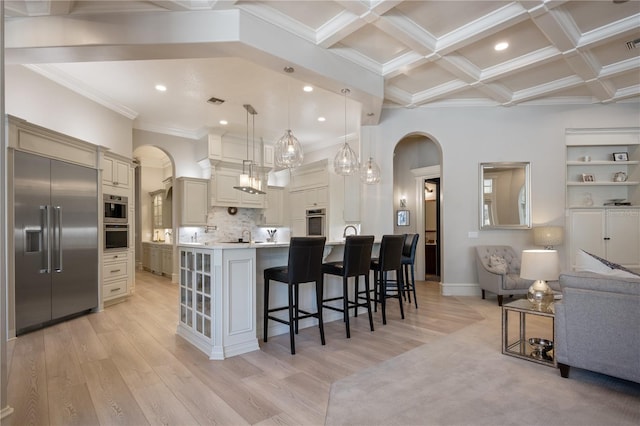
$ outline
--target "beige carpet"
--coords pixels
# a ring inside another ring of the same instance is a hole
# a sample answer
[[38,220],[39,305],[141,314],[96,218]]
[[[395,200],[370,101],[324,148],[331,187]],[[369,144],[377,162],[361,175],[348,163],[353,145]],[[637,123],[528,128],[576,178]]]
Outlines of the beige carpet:
[[469,298],[468,302],[484,314],[486,319],[452,334],[334,383],[331,390],[326,420],[327,425],[583,425],[640,425],[640,385],[606,376],[572,368],[569,379],[562,379],[556,369],[501,354],[501,320],[499,308],[478,298]]

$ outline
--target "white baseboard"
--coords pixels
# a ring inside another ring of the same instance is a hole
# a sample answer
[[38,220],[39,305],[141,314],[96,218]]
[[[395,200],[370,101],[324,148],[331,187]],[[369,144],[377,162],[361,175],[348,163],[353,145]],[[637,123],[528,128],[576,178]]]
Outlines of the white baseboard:
[[7,406],[1,409],[0,412],[0,419],[3,419],[7,417],[13,413],[14,411],[14,409],[10,406],[7,405]]
[[442,295],[447,296],[481,296],[481,289],[477,283],[441,283],[442,291]]

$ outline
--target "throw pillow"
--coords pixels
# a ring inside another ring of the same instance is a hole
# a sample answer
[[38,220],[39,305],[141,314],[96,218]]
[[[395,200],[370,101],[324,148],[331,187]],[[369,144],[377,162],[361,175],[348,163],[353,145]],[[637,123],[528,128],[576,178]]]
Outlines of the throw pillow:
[[491,255],[489,259],[489,270],[496,273],[503,274],[507,273],[507,269],[508,265],[505,259],[499,256],[495,255]]
[[576,271],[583,271],[592,272],[605,275],[626,278],[638,278],[640,275],[618,264],[609,261],[591,253],[582,250],[578,250],[576,258]]

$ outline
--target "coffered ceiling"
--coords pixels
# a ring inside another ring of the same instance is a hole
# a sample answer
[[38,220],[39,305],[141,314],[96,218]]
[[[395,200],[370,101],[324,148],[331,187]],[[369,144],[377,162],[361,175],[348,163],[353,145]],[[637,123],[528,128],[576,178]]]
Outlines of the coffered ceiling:
[[[188,1],[6,1],[6,64],[27,64],[32,69],[134,119],[134,127],[196,138],[207,132],[246,132],[246,115],[242,105],[249,102],[258,112],[255,131],[267,141],[277,139],[288,124],[305,146],[336,144],[346,133],[355,134],[360,124],[378,124],[384,108],[422,108],[470,105],[505,108],[525,104],[640,102],[640,1],[605,0],[587,1],[416,1],[412,0],[348,1]],[[226,101],[218,106],[205,102],[213,96]],[[508,48],[499,52],[493,48],[498,42],[508,42]],[[161,94],[152,87],[160,82],[169,88]],[[302,92],[305,83],[314,87],[314,92]],[[340,92],[345,86],[352,91],[346,98]],[[295,73],[284,73],[285,66],[295,67]],[[219,125],[221,119],[229,120],[226,126]]]

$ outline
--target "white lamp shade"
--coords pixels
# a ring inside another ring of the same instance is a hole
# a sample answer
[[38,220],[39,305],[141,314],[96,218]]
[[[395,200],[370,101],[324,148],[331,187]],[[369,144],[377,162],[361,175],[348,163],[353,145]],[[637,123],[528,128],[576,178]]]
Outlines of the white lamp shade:
[[552,246],[556,246],[562,244],[563,240],[563,228],[559,226],[543,226],[539,227],[535,227],[533,230],[534,234],[534,244],[538,246],[543,246],[547,247]]
[[524,250],[522,253],[522,257],[520,277],[524,279],[549,281],[554,280],[558,280],[560,269],[558,253],[556,250]]

